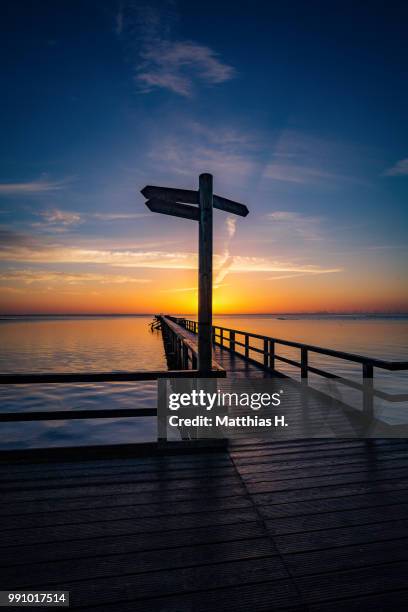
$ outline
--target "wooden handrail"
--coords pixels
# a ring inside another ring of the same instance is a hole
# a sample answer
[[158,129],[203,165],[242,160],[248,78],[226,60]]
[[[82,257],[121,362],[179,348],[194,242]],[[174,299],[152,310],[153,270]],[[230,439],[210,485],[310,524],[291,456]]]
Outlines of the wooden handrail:
[[[286,376],[275,369],[276,360],[283,362],[300,369],[302,380],[307,380],[309,372],[327,378],[334,379],[338,382],[355,389],[361,390],[363,394],[363,406],[365,411],[373,411],[374,396],[392,402],[408,401],[408,394],[391,394],[375,389],[373,385],[374,367],[391,371],[408,370],[408,361],[389,361],[322,347],[244,331],[213,325],[213,331],[214,343],[231,352],[239,354],[247,361],[256,364],[266,370],[272,371],[281,376]],[[361,364],[363,382],[362,384],[309,365],[309,352],[315,353]],[[276,345],[282,345],[300,350],[300,361],[276,354]],[[178,323],[197,334],[197,322],[186,319],[176,319]],[[263,349],[250,344],[250,338],[263,341]],[[259,361],[250,357],[250,351],[263,355],[263,362]],[[243,353],[236,351],[236,346],[244,348]],[[243,336],[243,342],[236,339],[237,336]],[[224,332],[229,332],[227,337]],[[229,342],[229,346],[225,344]]]
[[[232,333],[235,335],[242,335],[245,337],[273,341],[274,343],[295,348],[304,349],[308,351],[335,357],[346,360],[364,364],[365,363],[380,368],[392,371],[408,369],[408,361],[389,361],[337,350],[304,343],[268,336],[258,334],[214,325],[213,327],[214,331],[218,329]],[[235,344],[245,346],[245,343],[240,343],[234,339]],[[250,347],[250,350],[254,350],[258,347]],[[188,323],[195,322],[188,320],[184,320]],[[229,340],[224,335],[224,340]],[[260,348],[257,352],[263,352]],[[218,337],[220,335],[214,334]]]

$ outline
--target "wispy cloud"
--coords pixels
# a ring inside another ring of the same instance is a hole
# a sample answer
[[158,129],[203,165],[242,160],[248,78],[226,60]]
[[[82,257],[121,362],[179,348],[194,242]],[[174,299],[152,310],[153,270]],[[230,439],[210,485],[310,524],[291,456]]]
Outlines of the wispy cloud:
[[43,179],[40,179],[28,182],[8,183],[0,183],[0,195],[10,196],[17,195],[33,195],[56,191],[64,188],[68,181],[66,180],[54,181]]
[[287,240],[299,239],[316,241],[324,238],[322,227],[322,220],[318,217],[303,215],[297,212],[289,211],[275,211],[266,215],[268,220],[273,223],[271,227],[272,237]]
[[58,209],[54,209],[47,211],[43,211],[39,213],[44,220],[46,224],[53,226],[55,225],[70,226],[80,223],[81,217],[79,213],[63,211]]
[[105,221],[126,220],[137,219],[145,217],[152,216],[148,213],[123,213],[117,212],[119,213],[90,213],[86,215],[99,220]]
[[[11,242],[5,241],[0,247],[0,261],[14,262],[58,264],[100,264],[107,265],[113,268],[137,268],[179,270],[192,270],[197,269],[197,253],[178,251],[153,251],[129,249],[90,249],[73,246],[40,244],[22,240]],[[321,271],[327,273],[337,272],[342,269],[301,263],[288,260],[284,261],[266,257],[229,255],[225,253],[214,255],[214,268],[220,272],[216,281],[219,287],[221,277],[225,278],[224,272],[233,273],[299,273],[314,274]],[[231,225],[230,232],[234,230]]]
[[408,158],[404,158],[406,159],[399,160],[395,165],[388,169],[383,172],[384,177],[385,176],[403,176],[408,175]]
[[137,278],[129,275],[101,274],[91,273],[73,273],[60,271],[38,270],[27,269],[23,270],[10,270],[0,273],[0,283],[18,282],[28,285],[35,283],[58,283],[72,285],[80,285],[90,283],[110,284],[143,283],[141,284],[150,283],[150,279]]
[[134,65],[135,79],[142,93],[149,93],[155,89],[165,89],[184,97],[190,97],[193,93],[195,86],[200,84],[215,85],[232,79],[235,75],[235,69],[222,61],[217,53],[209,47],[192,40],[182,40],[174,39],[171,35],[171,24],[174,19],[174,13],[169,19],[169,10],[165,11],[163,7],[155,7],[151,2],[148,6],[141,3],[136,7],[132,2],[120,6],[115,18],[115,30],[127,47],[127,54]]
[[101,221],[119,221],[137,219],[149,216],[149,213],[129,213],[125,212],[105,213],[93,213],[68,211],[55,208],[50,210],[40,211],[37,214],[42,218],[41,222],[32,223],[32,226],[36,228],[48,229],[53,231],[64,232],[79,224],[91,219]]
[[339,268],[335,268],[331,269],[325,269],[321,270],[317,269],[308,269],[307,271],[296,273],[280,275],[269,277],[268,280],[274,281],[286,279],[291,279],[300,277],[311,276],[341,272],[343,270]]
[[298,184],[323,183],[327,184],[336,182],[340,180],[355,180],[350,173],[350,158],[354,159],[356,154],[353,147],[337,141],[332,141],[320,138],[308,133],[286,128],[276,137],[271,139],[272,144],[270,159],[264,166],[263,174],[264,178],[277,181]]
[[[187,184],[192,177],[204,171],[212,173],[217,179],[217,190],[221,183],[226,186],[233,185],[236,192],[236,198],[247,185],[252,176],[258,172],[258,161],[257,157],[261,146],[256,134],[228,126],[209,126],[203,123],[191,122],[175,122],[175,126],[164,135],[156,136],[152,142],[148,155],[153,167],[153,171],[160,171],[164,166],[170,175],[178,175]],[[223,195],[234,197],[232,193]]]
[[285,164],[274,162],[266,166],[264,173],[264,176],[267,178],[285,182],[300,183],[306,183],[322,179],[327,180],[331,178],[335,178],[335,175],[324,171],[316,167],[309,167],[300,165],[295,163],[291,164]]
[[190,41],[155,41],[154,43],[144,48],[140,54],[142,61],[137,67],[136,79],[141,86],[141,91],[148,94],[155,88],[164,88],[182,96],[188,97],[192,95],[195,82],[201,82],[209,84],[218,84],[232,79],[235,74],[234,68],[222,62],[216,53],[209,47]]

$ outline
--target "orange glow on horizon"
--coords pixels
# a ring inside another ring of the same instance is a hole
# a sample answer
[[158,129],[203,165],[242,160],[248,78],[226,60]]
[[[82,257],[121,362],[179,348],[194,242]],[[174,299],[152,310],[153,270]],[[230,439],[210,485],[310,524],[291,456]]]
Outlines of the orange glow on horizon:
[[[337,274],[277,280],[266,279],[264,274],[230,274],[224,284],[214,290],[213,306],[214,314],[272,313],[277,312],[295,313],[316,312],[408,312],[408,299],[406,290],[399,284],[391,282],[376,283],[369,279],[364,282],[359,278],[352,278]],[[157,272],[153,280],[142,284],[105,284],[87,283],[77,287],[67,284],[51,287],[40,287],[33,284],[2,291],[1,314],[136,314],[165,312],[172,313],[197,313],[196,275],[194,271],[184,272],[175,271],[170,274]]]

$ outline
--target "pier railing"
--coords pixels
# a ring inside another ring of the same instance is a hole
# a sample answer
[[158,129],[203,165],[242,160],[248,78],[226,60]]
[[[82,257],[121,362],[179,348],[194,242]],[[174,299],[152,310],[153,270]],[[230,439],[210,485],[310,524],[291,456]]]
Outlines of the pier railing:
[[[215,345],[241,356],[247,361],[281,376],[287,376],[277,369],[277,362],[281,362],[299,369],[301,379],[306,382],[310,373],[326,378],[331,379],[350,388],[361,391],[363,395],[363,407],[365,411],[372,411],[374,396],[392,402],[408,401],[408,394],[392,394],[374,388],[374,369],[376,368],[388,371],[399,371],[408,370],[408,361],[390,361],[322,347],[259,334],[213,325],[213,341]],[[314,366],[310,365],[308,357],[312,354],[323,355],[361,365],[362,383],[344,377]],[[181,318],[169,317],[174,321],[194,334],[198,334],[198,325],[197,321]],[[277,352],[279,347],[287,347],[299,350],[299,359],[292,359]],[[256,359],[252,356],[255,352],[260,358]]]

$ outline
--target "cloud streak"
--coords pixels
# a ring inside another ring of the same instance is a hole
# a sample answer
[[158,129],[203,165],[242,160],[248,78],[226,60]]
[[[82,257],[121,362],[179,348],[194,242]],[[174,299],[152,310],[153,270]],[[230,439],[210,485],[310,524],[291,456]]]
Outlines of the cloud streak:
[[384,171],[383,175],[386,176],[404,176],[408,175],[408,158],[404,158],[406,159],[399,160],[395,165],[388,169]]
[[0,183],[0,195],[7,196],[30,195],[42,194],[63,189],[67,181],[66,180],[54,181],[43,179],[39,179],[31,182],[5,183]]
[[[42,245],[22,240],[14,243],[4,243],[0,248],[0,261],[9,262],[14,262],[58,264],[102,264],[117,268],[139,268],[177,270],[197,270],[197,253],[172,251],[152,251],[129,249],[88,249],[74,246],[56,245]],[[340,272],[342,268],[328,268],[316,265],[306,265],[264,257],[228,255],[224,250],[224,254],[214,254],[214,267],[218,272],[217,285],[226,277],[225,270],[229,273],[261,273],[265,272],[317,274],[321,271],[328,273]]]
[[89,283],[112,284],[123,284],[132,283],[143,284],[153,282],[149,279],[136,278],[129,275],[125,275],[86,273],[75,273],[58,271],[40,270],[34,270],[26,269],[24,270],[8,270],[0,274],[0,283],[18,282],[28,285],[35,283],[54,283],[72,285],[80,285]]
[[222,83],[231,79],[236,75],[233,67],[223,63],[212,49],[206,46],[198,44],[192,41],[157,41],[144,48],[140,54],[142,61],[136,68],[136,80],[140,84],[142,92],[149,93],[155,88],[164,88],[185,97],[190,97],[193,92],[194,84],[200,82],[212,85]]
[[171,35],[171,25],[175,18],[174,12],[168,11],[161,3],[160,8],[150,3],[146,5],[121,4],[115,18],[115,32],[125,45],[128,58],[133,63],[134,77],[141,93],[148,93],[158,89],[164,89],[183,97],[191,97],[198,85],[216,85],[232,79],[236,73],[235,69],[221,60],[218,54],[209,47],[192,40],[176,40]]

